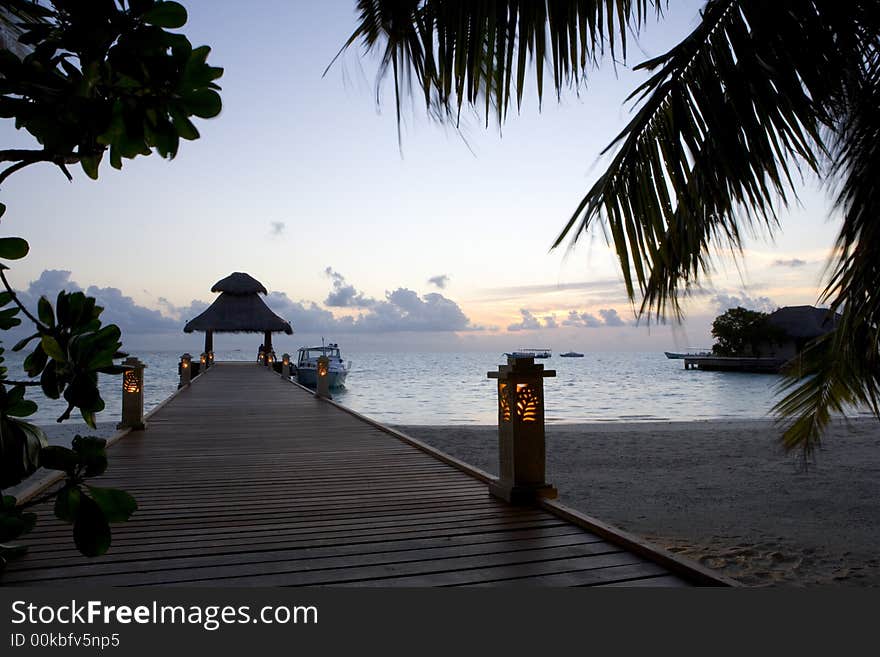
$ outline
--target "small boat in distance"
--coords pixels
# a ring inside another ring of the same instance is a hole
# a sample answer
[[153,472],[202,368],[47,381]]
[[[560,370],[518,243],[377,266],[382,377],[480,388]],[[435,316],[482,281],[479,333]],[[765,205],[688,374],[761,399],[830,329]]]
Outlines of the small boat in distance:
[[552,355],[550,348],[521,348],[513,352],[505,352],[504,355],[509,357],[520,358],[550,358]]
[[694,351],[682,352],[663,352],[668,359],[681,359],[695,357],[708,357],[713,356],[713,352],[710,350],[692,350]]
[[320,356],[326,356],[329,361],[328,375],[330,388],[339,387],[344,384],[351,365],[350,361],[346,364],[341,358],[339,347],[335,342],[320,346],[299,348],[296,366],[296,379],[300,384],[313,388],[317,386],[317,361]]
[[584,357],[584,354],[579,352],[569,351],[571,352],[567,352],[560,354],[560,357]]

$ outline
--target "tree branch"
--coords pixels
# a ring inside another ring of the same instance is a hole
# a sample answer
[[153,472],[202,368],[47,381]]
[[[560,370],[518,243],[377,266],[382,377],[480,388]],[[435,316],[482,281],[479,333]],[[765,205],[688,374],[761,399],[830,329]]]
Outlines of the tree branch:
[[4,270],[0,269],[0,279],[12,298],[12,299],[25,315],[40,329],[49,330],[36,318],[35,318],[21,302],[16,293],[9,284],[5,274]]
[[33,162],[48,161],[52,162],[59,161],[70,164],[79,161],[81,156],[71,153],[65,155],[59,154],[54,154],[44,149],[8,149],[4,150],[0,150],[0,162],[7,161],[21,162],[22,161]]
[[0,175],[0,185],[2,185],[9,176],[25,167],[35,163],[34,161],[21,161],[5,169]]
[[0,150],[0,161],[12,161],[17,162],[0,173],[0,186],[11,175],[29,165],[40,162],[51,162],[60,168],[68,180],[72,180],[72,176],[65,165],[79,162],[84,156],[72,153],[66,154],[58,154],[43,150],[15,149]]

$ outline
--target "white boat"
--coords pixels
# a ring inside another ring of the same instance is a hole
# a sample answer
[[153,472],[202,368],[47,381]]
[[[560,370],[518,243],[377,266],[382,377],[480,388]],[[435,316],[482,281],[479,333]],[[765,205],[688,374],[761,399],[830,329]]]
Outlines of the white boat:
[[320,346],[299,348],[296,366],[296,379],[301,384],[313,388],[317,386],[317,362],[319,357],[326,356],[329,361],[328,375],[330,388],[343,386],[351,365],[350,360],[347,365],[341,358],[339,346],[335,342]]
[[505,356],[517,358],[550,358],[552,355],[550,348],[520,348],[519,350],[512,352],[505,352]]

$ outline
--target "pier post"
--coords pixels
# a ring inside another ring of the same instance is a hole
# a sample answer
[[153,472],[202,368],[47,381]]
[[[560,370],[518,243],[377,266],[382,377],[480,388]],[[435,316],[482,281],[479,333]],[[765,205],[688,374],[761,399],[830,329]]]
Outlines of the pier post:
[[191,366],[192,356],[188,353],[184,353],[181,357],[179,365],[179,369],[180,379],[178,389],[179,389],[189,384],[191,380]]
[[290,377],[291,373],[290,362],[290,356],[287,352],[282,355],[282,366],[281,373],[284,378]]
[[[272,338],[272,331],[264,331],[264,341],[265,353],[268,354],[273,351]],[[267,361],[263,363],[264,365],[268,364],[268,359],[265,360]]]
[[316,391],[318,396],[323,398],[332,399],[329,386],[329,358],[323,355],[317,358],[316,387]]
[[145,364],[135,357],[127,357],[122,364],[128,368],[123,374],[122,383],[123,392],[122,397],[122,413],[121,422],[117,425],[117,429],[130,428],[134,430],[142,430],[146,428],[144,418],[143,385]]
[[534,363],[534,358],[522,358],[508,357],[508,364],[500,366],[498,372],[487,372],[489,378],[497,379],[499,456],[499,478],[489,485],[490,493],[513,504],[529,504],[540,498],[556,498],[557,490],[545,481],[546,444],[545,435],[543,378],[556,376],[555,370],[545,370],[543,365]]

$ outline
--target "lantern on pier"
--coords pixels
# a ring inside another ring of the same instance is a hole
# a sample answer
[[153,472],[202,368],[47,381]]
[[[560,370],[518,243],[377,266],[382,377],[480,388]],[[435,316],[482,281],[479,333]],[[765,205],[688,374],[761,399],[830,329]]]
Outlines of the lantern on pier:
[[182,388],[190,383],[192,375],[192,356],[188,353],[184,353],[181,357],[179,365],[179,371],[180,379],[178,388]]
[[146,426],[144,422],[143,385],[145,364],[135,357],[127,357],[122,364],[127,368],[123,374],[122,381],[122,413],[121,422],[117,425],[117,429],[130,428],[136,430],[143,430]]
[[534,363],[534,358],[508,357],[508,364],[500,366],[498,372],[488,372],[488,378],[497,379],[499,454],[499,478],[490,485],[490,491],[495,495],[515,504],[527,504],[540,497],[555,498],[557,493],[555,488],[545,482],[546,443],[545,438],[543,377],[555,377],[555,370],[545,370],[543,365]]
[[329,359],[325,354],[317,358],[316,367],[317,378],[316,385],[316,392],[319,397],[331,398],[329,387]]
[[282,366],[281,373],[284,378],[291,376],[290,357],[289,352],[282,355]]
[[198,373],[201,374],[205,372],[208,366],[208,357],[206,352],[203,352],[200,356],[200,360]]

